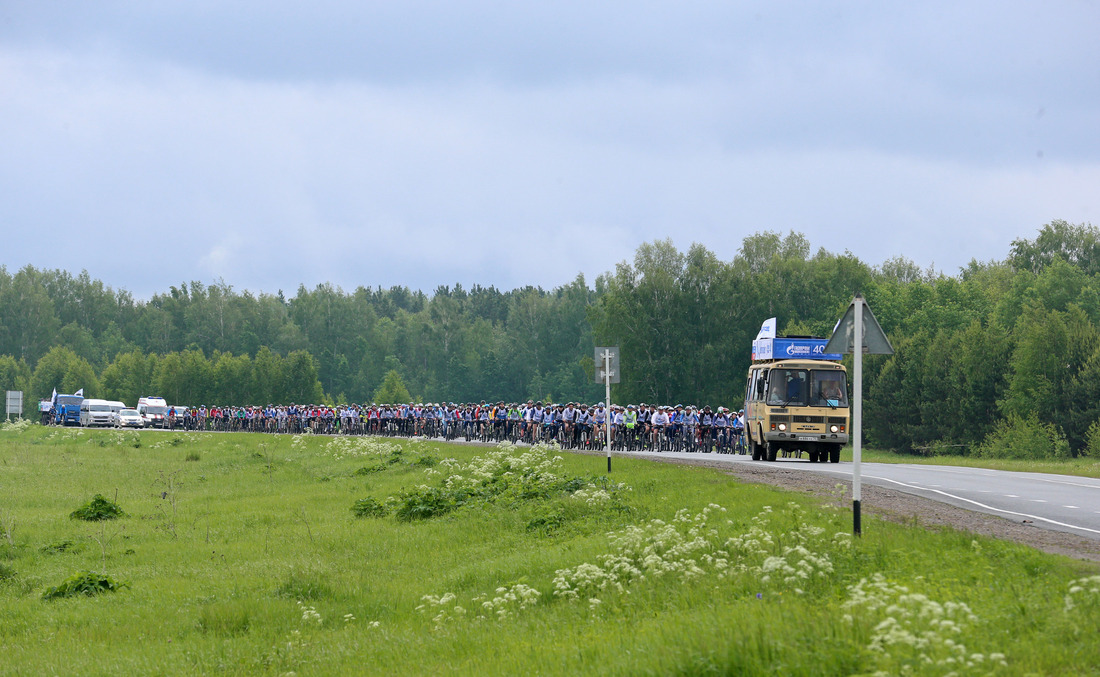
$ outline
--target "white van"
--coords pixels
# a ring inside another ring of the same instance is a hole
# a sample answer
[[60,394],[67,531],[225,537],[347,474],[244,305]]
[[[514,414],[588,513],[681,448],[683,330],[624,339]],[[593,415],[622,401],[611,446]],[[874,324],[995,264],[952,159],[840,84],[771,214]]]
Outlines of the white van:
[[84,427],[99,426],[113,426],[115,414],[112,410],[109,402],[102,399],[84,399],[81,404],[80,409],[80,425]]
[[143,397],[138,400],[137,410],[144,420],[146,427],[167,427],[166,419],[168,408],[163,397]]
[[119,401],[107,401],[111,408],[113,420],[113,424],[118,425],[118,420],[119,414],[122,410],[127,408],[123,402]]

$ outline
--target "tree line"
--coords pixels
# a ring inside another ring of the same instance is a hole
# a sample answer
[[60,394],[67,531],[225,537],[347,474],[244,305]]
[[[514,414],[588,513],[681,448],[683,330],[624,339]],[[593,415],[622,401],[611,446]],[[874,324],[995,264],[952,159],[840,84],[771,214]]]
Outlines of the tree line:
[[342,289],[329,284],[299,288],[294,296],[236,290],[225,282],[180,284],[143,301],[82,274],[26,266],[13,274],[0,267],[0,386],[27,391],[29,410],[39,396],[78,388],[130,402],[152,391],[184,404],[373,401],[376,394],[405,393],[424,401],[602,400],[602,387],[590,382],[594,345],[619,345],[622,357],[622,384],[614,389],[616,401],[736,406],[742,398],[751,341],[764,318],[778,316],[782,333],[827,336],[856,291],[862,292],[894,345],[896,355],[868,358],[865,373],[865,430],[869,443],[903,452],[1059,456],[1100,452],[1100,333],[1100,234],[1095,227],[1054,221],[1042,227],[1035,238],[1014,241],[1004,261],[973,262],[953,275],[921,268],[901,255],[872,267],[851,254],[812,248],[804,234],[763,232],[746,237],[734,259],[725,262],[699,243],[682,251],[670,240],[642,244],[634,255],[588,285],[583,275],[556,289],[441,286],[429,294],[404,287]]

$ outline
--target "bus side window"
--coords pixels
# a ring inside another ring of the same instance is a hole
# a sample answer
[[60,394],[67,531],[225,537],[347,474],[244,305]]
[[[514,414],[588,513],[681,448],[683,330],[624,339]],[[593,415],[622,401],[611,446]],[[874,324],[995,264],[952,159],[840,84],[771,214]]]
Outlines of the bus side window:
[[759,400],[763,399],[768,378],[769,370],[765,369],[760,371],[756,388],[756,399]]

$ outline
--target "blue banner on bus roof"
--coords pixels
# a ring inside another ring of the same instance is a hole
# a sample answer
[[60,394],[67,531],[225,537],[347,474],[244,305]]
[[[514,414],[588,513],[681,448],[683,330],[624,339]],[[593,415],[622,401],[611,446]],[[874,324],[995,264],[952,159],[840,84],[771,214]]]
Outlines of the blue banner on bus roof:
[[844,357],[838,353],[825,353],[824,350],[828,340],[823,338],[788,338],[778,337],[753,340],[752,361],[791,359],[809,359],[839,361]]

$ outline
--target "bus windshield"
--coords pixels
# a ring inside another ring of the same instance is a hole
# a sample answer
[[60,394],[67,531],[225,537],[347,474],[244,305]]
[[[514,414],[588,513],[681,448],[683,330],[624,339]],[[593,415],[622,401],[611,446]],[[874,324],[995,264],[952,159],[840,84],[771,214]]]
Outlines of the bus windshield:
[[845,374],[842,370],[811,370],[811,406],[822,406],[834,408],[841,407],[849,407]]
[[808,380],[808,371],[801,369],[791,369],[775,368],[770,371],[767,404],[774,406],[805,406]]
[[767,404],[771,406],[811,406],[837,408],[849,406],[848,402],[845,373],[839,370],[797,369],[776,368],[770,371]]

